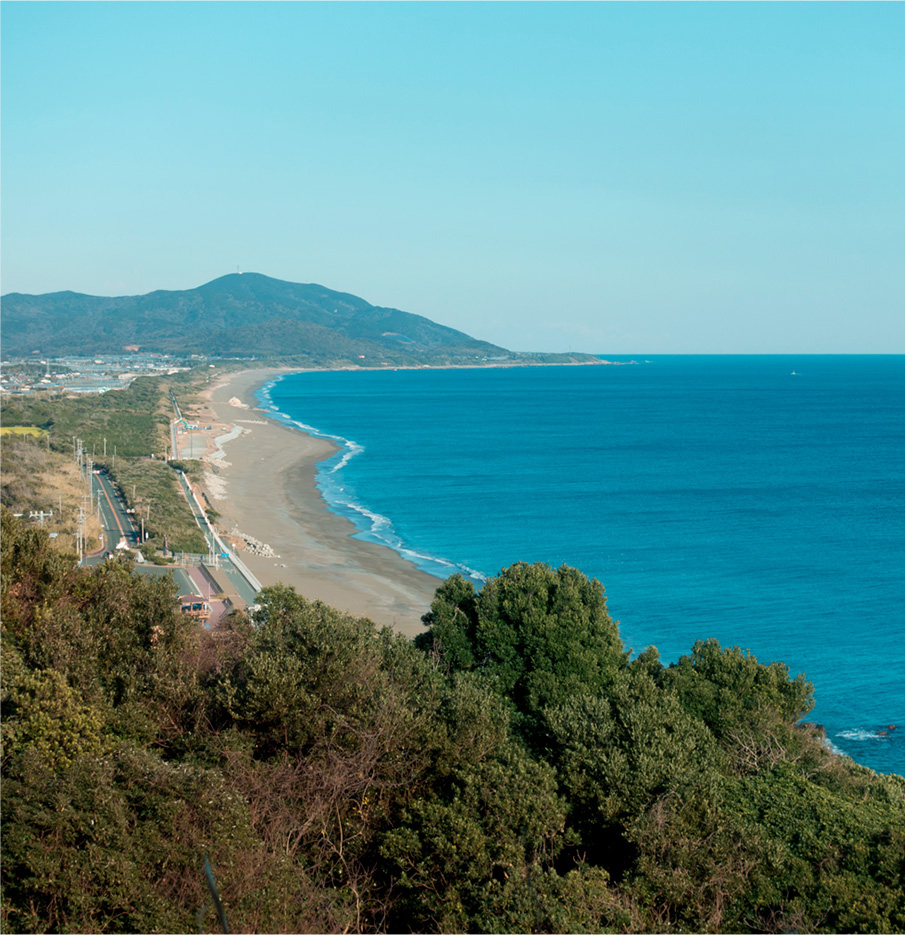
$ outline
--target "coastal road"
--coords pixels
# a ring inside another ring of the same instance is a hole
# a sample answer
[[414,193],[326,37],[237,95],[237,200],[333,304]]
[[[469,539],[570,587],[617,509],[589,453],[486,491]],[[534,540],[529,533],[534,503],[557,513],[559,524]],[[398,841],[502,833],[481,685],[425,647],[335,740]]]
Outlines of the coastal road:
[[123,538],[129,547],[134,548],[139,545],[139,534],[135,527],[130,514],[126,512],[126,506],[107,475],[102,472],[95,472],[92,477],[92,490],[100,504],[100,517],[104,529],[106,550],[113,550]]
[[197,524],[208,542],[209,548],[213,554],[219,555],[218,562],[219,569],[232,584],[238,597],[248,606],[254,606],[257,602],[258,589],[251,582],[241,568],[234,565],[232,555],[228,551],[221,553],[217,543],[212,540],[209,529],[209,525],[201,507],[183,473],[179,471],[179,478],[185,496]]

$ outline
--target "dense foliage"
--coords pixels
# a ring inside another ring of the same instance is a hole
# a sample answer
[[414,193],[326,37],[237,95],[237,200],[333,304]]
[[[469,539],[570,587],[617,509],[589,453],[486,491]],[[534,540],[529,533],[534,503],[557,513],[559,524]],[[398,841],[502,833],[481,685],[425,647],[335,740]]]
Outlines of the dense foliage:
[[161,454],[165,449],[169,416],[164,408],[160,377],[139,377],[127,388],[103,394],[70,399],[48,396],[4,398],[3,426],[34,425],[50,430],[52,447],[59,451],[72,451],[74,437],[82,438],[86,451],[99,460],[113,457],[115,444],[118,457],[147,457],[154,453]]
[[236,616],[215,633],[200,631],[176,613],[169,582],[136,576],[124,562],[84,571],[4,511],[2,520],[3,760],[3,931],[195,931],[200,909],[208,931],[217,927],[201,868],[207,854],[233,931],[902,931],[905,927],[905,784],[833,755],[800,719],[812,704],[810,684],[738,650],[703,641],[675,665],[663,667],[652,649],[629,661],[598,585],[572,569],[520,564],[504,571],[479,592],[457,576],[442,584],[416,644],[280,587],[266,589],[253,619]]

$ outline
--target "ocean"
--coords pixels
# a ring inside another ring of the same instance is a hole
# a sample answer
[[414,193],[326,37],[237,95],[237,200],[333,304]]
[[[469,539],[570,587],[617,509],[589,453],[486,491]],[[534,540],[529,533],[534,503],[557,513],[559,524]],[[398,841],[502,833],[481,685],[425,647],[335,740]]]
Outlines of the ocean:
[[516,561],[571,565],[602,582],[624,642],[637,653],[653,643],[668,664],[708,637],[749,650],[762,662],[782,661],[814,682],[816,705],[808,720],[823,724],[834,747],[878,772],[905,772],[905,356],[656,356],[625,365],[494,369],[309,372],[283,377],[259,390],[259,398],[276,418],[299,429],[336,440],[342,450],[319,467],[318,484],[330,508],[354,521],[360,537],[392,547],[438,578],[460,571],[478,583]]

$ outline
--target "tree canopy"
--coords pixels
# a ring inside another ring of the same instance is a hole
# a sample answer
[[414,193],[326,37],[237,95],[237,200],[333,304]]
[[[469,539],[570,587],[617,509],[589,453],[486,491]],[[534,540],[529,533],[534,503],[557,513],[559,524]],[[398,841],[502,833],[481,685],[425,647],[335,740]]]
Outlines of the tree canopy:
[[905,922],[905,780],[875,774],[828,750],[815,730],[799,721],[812,702],[809,683],[740,650],[702,641],[674,665],[663,666],[653,649],[630,661],[605,607],[602,588],[573,569],[520,564],[504,571],[478,591],[456,576],[439,587],[422,637],[414,642],[279,586],[265,589],[253,616],[235,615],[211,634],[178,615],[171,581],[138,577],[125,561],[83,570],[4,510],[2,515],[3,893],[0,914],[4,931],[193,931],[210,899],[202,868],[209,859],[232,931],[627,931],[903,931]]

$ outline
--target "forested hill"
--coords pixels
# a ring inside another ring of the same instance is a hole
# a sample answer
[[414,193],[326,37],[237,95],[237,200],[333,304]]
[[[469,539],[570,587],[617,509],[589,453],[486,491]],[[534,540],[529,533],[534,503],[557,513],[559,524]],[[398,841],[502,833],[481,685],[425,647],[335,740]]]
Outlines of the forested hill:
[[[314,284],[291,283],[255,273],[229,274],[199,287],[182,291],[156,291],[140,296],[105,297],[86,295],[67,291],[42,295],[8,294],[2,298],[2,336],[4,356],[84,354],[120,354],[126,347],[138,346],[142,351],[216,356],[302,359],[323,364],[347,360],[369,365],[381,363],[451,363],[499,358],[525,358],[410,312],[372,305],[359,297]],[[590,360],[590,355],[575,355]]]

